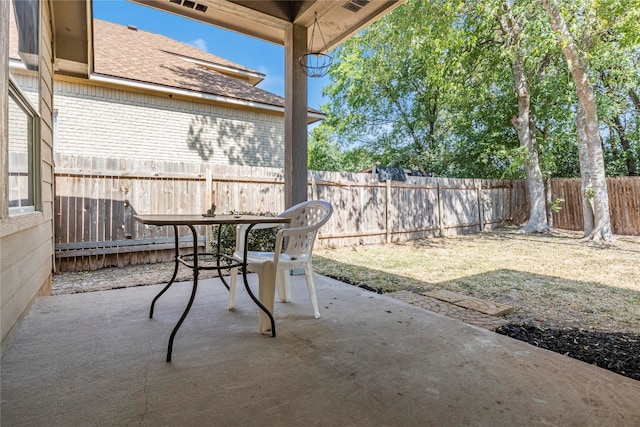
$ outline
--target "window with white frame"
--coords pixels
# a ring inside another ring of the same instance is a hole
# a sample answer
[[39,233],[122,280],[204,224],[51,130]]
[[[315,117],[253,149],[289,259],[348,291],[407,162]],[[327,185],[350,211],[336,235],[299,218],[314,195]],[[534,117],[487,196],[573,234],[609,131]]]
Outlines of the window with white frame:
[[10,91],[9,97],[8,156],[8,164],[9,210],[10,214],[18,214],[35,210],[35,192],[34,137],[37,132],[35,125],[35,116],[20,98]]
[[36,210],[39,202],[39,142],[40,138],[38,101],[40,97],[39,88],[40,77],[39,72],[39,61],[40,55],[39,44],[40,2],[36,0],[10,0],[9,61],[8,138],[7,154],[8,164],[9,215],[16,215]]

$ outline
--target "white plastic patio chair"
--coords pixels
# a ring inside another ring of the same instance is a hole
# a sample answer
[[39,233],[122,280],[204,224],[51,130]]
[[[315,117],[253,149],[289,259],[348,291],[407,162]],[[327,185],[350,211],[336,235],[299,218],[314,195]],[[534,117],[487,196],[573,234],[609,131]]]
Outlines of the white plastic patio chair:
[[[260,266],[267,261],[273,261],[276,273],[276,288],[281,302],[291,302],[289,275],[290,270],[303,268],[315,318],[320,317],[313,278],[312,263],[312,252],[318,229],[327,222],[332,214],[332,208],[331,204],[323,200],[303,202],[290,208],[277,216],[290,218],[291,222],[284,228],[278,231],[276,237],[275,252],[261,252],[249,251],[247,255],[247,271],[260,273]],[[233,256],[236,260],[243,261],[244,241],[247,225],[238,225],[236,231],[236,250]],[[233,268],[231,272],[231,278],[229,300],[229,309],[235,309],[235,295],[238,272],[238,268]],[[252,230],[277,226],[280,224],[261,224],[252,228]]]

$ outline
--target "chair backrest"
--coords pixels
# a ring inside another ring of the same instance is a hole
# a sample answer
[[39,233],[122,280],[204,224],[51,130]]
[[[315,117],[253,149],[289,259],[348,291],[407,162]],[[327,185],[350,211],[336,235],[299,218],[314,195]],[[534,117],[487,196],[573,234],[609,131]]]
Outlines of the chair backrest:
[[304,258],[310,257],[313,247],[318,229],[328,221],[332,214],[332,208],[331,204],[323,200],[315,200],[300,203],[290,208],[277,216],[289,218],[292,220],[283,232],[288,239],[284,253],[292,257]]

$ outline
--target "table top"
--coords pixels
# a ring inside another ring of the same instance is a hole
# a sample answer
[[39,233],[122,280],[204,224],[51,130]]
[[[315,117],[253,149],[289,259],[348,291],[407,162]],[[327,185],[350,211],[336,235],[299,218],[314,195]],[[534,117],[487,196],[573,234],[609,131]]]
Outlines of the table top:
[[205,225],[228,224],[256,224],[275,223],[282,224],[291,223],[289,218],[267,216],[251,215],[221,215],[209,216],[194,214],[146,214],[144,215],[134,215],[134,219],[144,224],[151,225]]

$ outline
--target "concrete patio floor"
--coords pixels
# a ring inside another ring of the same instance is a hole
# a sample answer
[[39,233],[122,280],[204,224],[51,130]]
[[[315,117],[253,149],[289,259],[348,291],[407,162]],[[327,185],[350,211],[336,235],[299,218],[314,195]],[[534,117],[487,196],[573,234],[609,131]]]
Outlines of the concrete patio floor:
[[317,275],[316,283],[322,318],[314,319],[302,277],[292,277],[293,304],[276,303],[277,338],[257,334],[257,309],[243,290],[238,293],[236,311],[226,310],[227,292],[216,279],[202,280],[193,308],[176,337],[172,363],[165,363],[168,336],[185,306],[191,287],[190,282],[177,283],[156,305],[155,319],[148,319],[149,304],[160,285],[39,298],[4,348],[1,369],[1,425],[6,426],[462,426],[640,426],[640,382],[396,300]]

